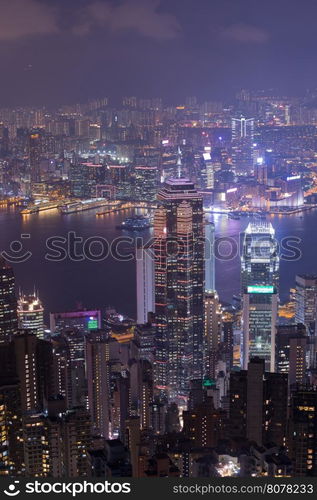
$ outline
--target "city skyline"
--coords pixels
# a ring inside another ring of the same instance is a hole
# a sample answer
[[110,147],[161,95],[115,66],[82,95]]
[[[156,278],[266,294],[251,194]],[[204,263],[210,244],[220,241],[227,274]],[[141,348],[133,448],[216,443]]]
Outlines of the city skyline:
[[229,494],[313,493],[317,469],[317,88],[315,21],[317,6],[314,0],[266,0],[66,0],[0,0],[0,55],[2,91],[0,101],[0,490],[5,479],[4,495],[16,496],[26,477],[44,494],[59,483],[75,495],[89,488],[96,493],[130,493],[136,478],[171,478],[171,482],[157,481],[157,489],[171,486],[169,493],[198,493],[200,477],[207,479],[203,493],[219,493],[218,484]]

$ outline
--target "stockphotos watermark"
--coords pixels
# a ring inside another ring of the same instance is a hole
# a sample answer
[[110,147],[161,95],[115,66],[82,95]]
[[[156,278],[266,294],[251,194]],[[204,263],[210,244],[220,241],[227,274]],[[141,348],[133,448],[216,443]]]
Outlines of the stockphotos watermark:
[[115,482],[107,481],[91,482],[86,480],[79,482],[73,481],[75,482],[44,482],[36,480],[27,482],[22,485],[19,480],[15,480],[3,489],[3,493],[8,497],[16,497],[22,493],[29,494],[68,494],[74,497],[81,494],[129,494],[132,490],[130,482]]
[[[22,233],[19,238],[10,242],[6,248],[2,250],[1,255],[6,261],[12,264],[24,263],[33,258],[32,246],[37,245],[37,259],[38,257],[38,249],[46,262],[63,262],[67,260],[74,262],[81,262],[85,261],[100,262],[110,259],[123,262],[134,260],[142,260],[145,255],[154,260],[156,251],[165,256],[176,259],[187,255],[200,256],[203,248],[206,260],[213,258],[222,261],[229,261],[244,255],[243,242],[244,233],[240,233],[236,237],[224,236],[209,240],[204,237],[198,238],[191,233],[184,235],[180,238],[168,237],[146,239],[139,237],[122,236],[110,240],[100,235],[84,237],[74,231],[70,231],[64,235],[54,235],[41,242],[33,241],[30,233]],[[275,239],[269,242],[265,236],[252,243],[251,247],[252,255],[260,257],[270,257],[277,256],[280,260],[291,261],[297,261],[302,257],[301,247],[301,238],[293,236],[286,236],[279,241]]]

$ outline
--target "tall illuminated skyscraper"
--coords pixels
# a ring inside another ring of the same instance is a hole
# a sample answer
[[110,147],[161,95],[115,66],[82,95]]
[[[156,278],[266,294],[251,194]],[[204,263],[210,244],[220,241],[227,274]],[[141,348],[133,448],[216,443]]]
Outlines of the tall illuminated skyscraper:
[[105,334],[99,333],[92,333],[86,338],[85,347],[86,373],[88,389],[88,405],[94,430],[97,434],[102,436],[107,439],[109,438],[110,424],[109,422],[110,418],[109,399],[110,401],[110,390],[109,386],[110,378],[109,362],[110,352],[109,342]]
[[29,160],[30,166],[31,182],[36,183],[41,182],[41,171],[40,166],[42,147],[42,132],[35,130],[30,134],[29,139]]
[[155,311],[156,315],[155,362],[155,372],[154,376],[156,390],[167,395],[170,400],[180,401],[187,398],[190,386],[190,379],[201,378],[203,374],[204,342],[204,260],[205,256],[203,202],[193,183],[189,179],[180,178],[167,180],[158,195],[160,205],[156,212],[155,219],[155,242],[154,246],[155,260]]
[[6,341],[16,334],[18,330],[17,309],[17,302],[15,294],[15,281],[13,269],[1,256],[0,259],[0,342]]
[[17,311],[18,317],[19,328],[26,330],[31,330],[38,338],[43,339],[44,337],[44,310],[41,302],[37,294],[35,293],[30,295],[26,295],[22,294],[19,298]]
[[232,118],[232,161],[236,172],[241,175],[247,175],[253,167],[254,122],[254,118],[247,118],[242,115],[236,118]]
[[266,222],[255,222],[248,225],[245,232],[243,246],[243,252],[241,262],[241,274],[243,301],[243,327],[242,350],[243,366],[246,370],[250,358],[257,357],[265,359],[265,370],[270,371],[275,371],[275,341],[278,303],[278,280],[279,260],[275,238],[275,232],[271,224]]

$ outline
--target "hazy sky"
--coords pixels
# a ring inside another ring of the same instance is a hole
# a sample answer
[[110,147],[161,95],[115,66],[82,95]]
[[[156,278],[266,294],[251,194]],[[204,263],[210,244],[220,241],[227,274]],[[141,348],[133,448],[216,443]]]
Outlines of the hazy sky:
[[317,0],[0,0],[0,105],[57,103],[82,101],[90,97],[106,95],[117,97],[124,94],[143,96],[161,96],[180,101],[186,95],[196,95],[201,99],[227,96],[240,87],[259,88],[274,87],[291,94],[309,87],[317,87],[317,66],[316,62],[317,42],[316,30]]

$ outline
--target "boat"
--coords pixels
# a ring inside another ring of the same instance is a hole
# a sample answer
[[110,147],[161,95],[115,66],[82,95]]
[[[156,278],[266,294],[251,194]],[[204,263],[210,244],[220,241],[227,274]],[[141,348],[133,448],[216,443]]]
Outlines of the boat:
[[132,231],[141,231],[149,228],[153,225],[151,220],[149,217],[141,216],[133,216],[135,217],[130,217],[125,219],[122,223],[116,226],[117,229]]
[[234,220],[240,220],[240,216],[236,214],[230,213],[229,212],[228,217]]

